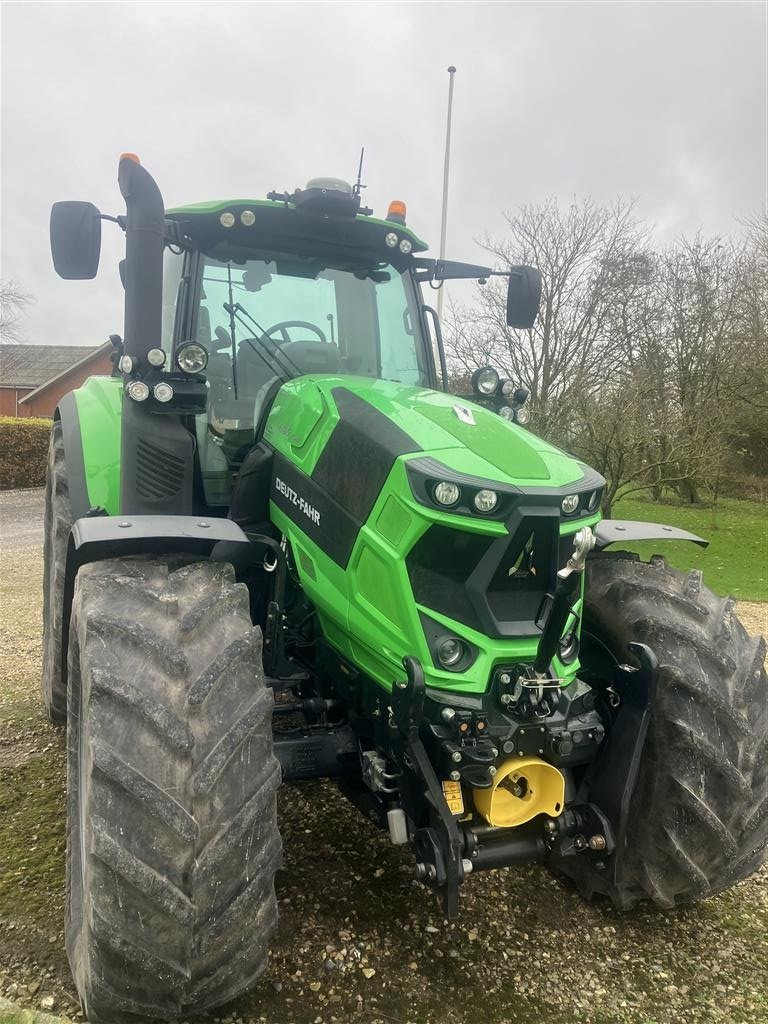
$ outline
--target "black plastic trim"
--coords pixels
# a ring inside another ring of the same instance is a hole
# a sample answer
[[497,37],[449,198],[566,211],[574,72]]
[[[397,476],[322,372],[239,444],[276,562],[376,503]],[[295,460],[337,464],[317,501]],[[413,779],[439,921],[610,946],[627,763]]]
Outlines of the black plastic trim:
[[[598,510],[588,511],[584,502],[576,512],[566,515],[561,512],[560,503],[567,494],[578,494],[586,500],[592,492],[605,487],[605,479],[593,469],[581,464],[582,478],[558,487],[528,486],[524,489],[492,479],[463,474],[449,468],[433,457],[424,456],[407,460],[405,466],[412,492],[416,501],[428,508],[442,512],[493,521],[506,521],[518,505],[530,499],[536,499],[537,503],[557,506],[563,522],[575,522],[586,516],[595,514]],[[469,501],[460,500],[455,506],[442,506],[432,498],[432,486],[442,480],[455,483],[470,496]],[[494,490],[499,496],[499,503],[491,513],[479,513],[471,503],[471,496],[482,489]]]
[[338,411],[339,419],[311,475],[313,483],[320,487],[353,517],[361,522],[365,522],[378,498],[395,461],[399,456],[421,451],[419,444],[389,418],[363,399],[344,387],[335,387],[331,392]]
[[[177,415],[154,416],[148,408],[125,397],[122,404],[121,435],[120,514],[125,515],[171,517],[190,515],[193,510],[193,483],[196,441]],[[165,492],[152,496],[140,485],[141,475],[140,456],[143,449],[140,442],[155,451],[161,473],[163,458],[167,459],[169,467],[173,467],[174,487],[169,485]]]
[[342,568],[346,568],[359,532],[363,523],[340,504],[311,477],[304,473],[276,450],[274,458],[269,498],[290,520]]
[[709,541],[687,531],[671,526],[639,521],[617,520],[602,520],[594,529],[596,540],[596,548],[600,550],[614,543],[633,543],[645,540],[689,541],[705,548],[709,545]]
[[[434,668],[443,671],[455,673],[466,672],[476,660],[479,652],[477,647],[455,631],[441,624],[421,611],[419,611],[419,617],[429,649]],[[437,655],[437,649],[440,643],[449,638],[455,638],[461,641],[465,652],[455,665],[446,666],[441,663]]]

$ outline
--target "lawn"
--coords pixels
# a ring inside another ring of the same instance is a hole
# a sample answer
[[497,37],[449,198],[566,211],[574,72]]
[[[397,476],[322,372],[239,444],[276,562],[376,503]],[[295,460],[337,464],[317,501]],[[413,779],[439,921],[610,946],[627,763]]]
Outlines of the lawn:
[[716,508],[651,502],[634,496],[615,504],[612,514],[613,518],[658,522],[688,530],[711,542],[707,550],[686,542],[646,542],[628,547],[645,558],[655,553],[662,553],[673,566],[685,570],[696,568],[703,570],[706,584],[719,594],[731,594],[737,599],[751,601],[768,601],[768,513],[761,503],[736,499],[721,499]]

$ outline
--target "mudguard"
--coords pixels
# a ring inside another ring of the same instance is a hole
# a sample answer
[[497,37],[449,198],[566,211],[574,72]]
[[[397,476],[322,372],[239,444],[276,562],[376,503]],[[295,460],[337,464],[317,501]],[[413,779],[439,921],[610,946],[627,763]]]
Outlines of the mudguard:
[[630,543],[649,540],[688,541],[705,548],[709,545],[709,541],[701,538],[687,531],[671,526],[639,521],[617,520],[602,520],[595,526],[593,531],[596,539],[596,548],[599,550],[617,542]]
[[119,379],[107,377],[91,377],[79,388],[63,396],[55,413],[55,418],[61,425],[67,472],[69,496],[75,520],[88,514],[91,509],[100,508],[112,516],[118,513],[120,502],[120,461],[122,398],[122,383]]
[[61,425],[67,472],[67,482],[70,502],[75,519],[85,516],[91,507],[88,493],[78,408],[74,392],[69,392],[60,401],[54,417]]
[[64,587],[62,633],[62,678],[66,680],[69,626],[75,581],[79,569],[85,564],[101,560],[133,555],[162,555],[174,552],[199,554],[204,558],[209,557],[216,543],[225,542],[250,546],[250,542],[239,526],[230,520],[199,516],[134,515],[124,516],[107,516],[102,514],[77,519],[72,526],[67,553]]
[[163,515],[190,514],[193,509],[194,438],[176,414],[155,415],[137,403],[123,401],[123,381],[118,378],[94,376],[61,400],[55,415],[61,426],[73,511],[75,520],[96,509],[113,516],[128,509],[132,514]]

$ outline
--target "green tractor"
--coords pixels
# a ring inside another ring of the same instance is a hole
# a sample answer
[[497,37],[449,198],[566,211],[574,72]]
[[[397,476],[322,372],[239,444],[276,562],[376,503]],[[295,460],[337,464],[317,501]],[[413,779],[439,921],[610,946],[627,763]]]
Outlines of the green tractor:
[[61,401],[52,429],[46,492],[43,694],[49,717],[68,728],[67,953],[85,1013],[94,1023],[172,1018],[221,1004],[249,988],[264,969],[278,913],[273,880],[282,860],[275,798],[281,781],[331,777],[363,814],[413,854],[416,877],[440,896],[446,917],[458,914],[460,889],[476,872],[537,860],[571,880],[587,899],[600,893],[624,910],[645,899],[665,909],[706,897],[738,882],[761,865],[768,841],[768,694],[762,641],[748,638],[729,600],[712,595],[696,570],[685,574],[614,548],[640,539],[706,541],[671,527],[601,519],[601,475],[526,430],[525,390],[485,366],[474,373],[472,397],[450,395],[439,321],[421,293],[450,279],[508,278],[508,323],[530,329],[538,313],[542,279],[532,267],[504,270],[427,258],[398,201],[381,220],[361,206],[360,186],[321,178],[294,192],[167,210],[151,175],[129,153],[118,164],[126,215],[106,218],[89,202],[56,203],[51,215],[54,268],[65,279],[89,279],[97,273],[102,219],[116,221],[126,235],[124,338],[116,337],[113,377],[94,377]]

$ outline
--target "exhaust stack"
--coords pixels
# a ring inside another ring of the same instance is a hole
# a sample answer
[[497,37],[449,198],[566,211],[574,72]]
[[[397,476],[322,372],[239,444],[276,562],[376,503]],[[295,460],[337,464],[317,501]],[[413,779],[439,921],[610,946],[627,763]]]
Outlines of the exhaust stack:
[[162,315],[162,283],[165,212],[163,199],[157,184],[135,154],[127,153],[121,155],[118,173],[118,183],[126,204],[126,231],[124,353],[137,358],[144,364],[147,349],[160,347]]

